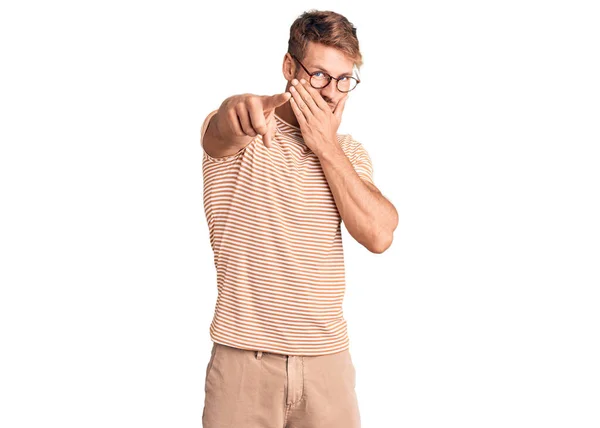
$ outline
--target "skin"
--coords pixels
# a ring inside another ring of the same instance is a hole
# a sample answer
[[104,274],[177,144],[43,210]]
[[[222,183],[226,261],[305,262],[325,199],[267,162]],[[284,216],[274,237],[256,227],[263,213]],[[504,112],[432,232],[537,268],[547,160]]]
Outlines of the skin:
[[[377,187],[361,179],[356,172],[337,141],[337,131],[341,122],[344,107],[349,94],[338,91],[334,79],[326,88],[316,89],[309,84],[310,75],[286,52],[282,71],[287,81],[286,92],[292,93],[292,98],[275,109],[276,114],[289,123],[301,128],[304,142],[318,157],[343,221],[350,235],[373,253],[383,253],[392,243],[394,230],[398,227],[398,213],[392,203],[384,197]],[[336,48],[310,42],[305,57],[301,61],[310,72],[318,71],[316,65],[321,66],[325,72],[333,76],[352,74],[353,61]]]
[[217,112],[210,120],[205,134],[203,146],[205,151],[214,158],[226,157],[236,153],[247,145],[258,135],[262,135],[262,141],[268,149],[272,147],[272,139],[275,132],[275,123],[274,114],[275,108],[289,101],[292,95],[288,92],[267,96],[251,94],[234,95],[224,100]]
[[[322,66],[327,73],[335,77],[342,75],[353,75],[353,61],[345,56],[342,52],[334,48],[317,43],[309,42],[305,58],[300,61],[307,67],[309,71],[321,71],[317,68],[313,64]],[[308,81],[310,77],[298,63],[293,59],[289,53],[285,54],[283,66],[283,73],[287,83],[285,88],[285,92],[290,92],[291,83],[294,78],[299,79],[303,78]],[[341,100],[348,97],[349,93],[345,94],[337,90],[336,83],[333,79],[327,87],[317,90],[333,112]],[[289,103],[286,103],[275,109],[276,113],[283,119],[292,125],[299,126],[298,121]]]
[[[260,134],[266,147],[270,149],[275,131],[274,113],[289,123],[300,128],[305,143],[319,159],[342,220],[351,236],[373,253],[383,253],[392,243],[394,231],[398,224],[398,214],[394,206],[382,194],[376,186],[361,179],[356,172],[337,141],[337,132],[349,94],[338,91],[335,80],[324,88],[316,89],[309,84],[310,75],[286,52],[283,64],[283,73],[287,83],[284,93],[266,96],[250,94],[233,95],[225,100],[210,121],[205,134],[203,146],[207,153],[216,158],[235,154]],[[352,74],[354,62],[338,49],[310,41],[305,57],[300,60],[310,72],[321,71],[336,77]]]

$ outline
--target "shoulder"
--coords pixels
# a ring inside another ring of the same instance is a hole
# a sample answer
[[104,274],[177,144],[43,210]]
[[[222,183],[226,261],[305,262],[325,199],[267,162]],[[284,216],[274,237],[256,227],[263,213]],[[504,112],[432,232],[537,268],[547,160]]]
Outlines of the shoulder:
[[337,134],[338,141],[341,147],[345,153],[354,151],[360,143],[354,139],[352,135],[350,134]]
[[367,151],[361,142],[357,140],[350,134],[337,134],[338,141],[343,151],[350,160],[353,161],[357,158],[363,156],[369,156]]

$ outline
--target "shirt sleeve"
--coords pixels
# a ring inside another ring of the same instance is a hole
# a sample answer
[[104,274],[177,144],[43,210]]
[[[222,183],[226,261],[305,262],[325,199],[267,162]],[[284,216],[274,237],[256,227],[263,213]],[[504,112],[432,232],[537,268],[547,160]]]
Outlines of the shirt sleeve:
[[355,170],[361,179],[375,185],[373,177],[373,169],[371,157],[367,151],[361,143],[353,140],[354,147],[350,160]]

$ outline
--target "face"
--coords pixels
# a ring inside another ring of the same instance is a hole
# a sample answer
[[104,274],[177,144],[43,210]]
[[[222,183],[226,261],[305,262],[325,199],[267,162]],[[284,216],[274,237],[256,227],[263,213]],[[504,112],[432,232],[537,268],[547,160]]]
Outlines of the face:
[[[352,60],[346,56],[339,50],[319,43],[309,42],[305,58],[300,60],[305,67],[312,73],[319,71],[330,75],[334,77],[339,77],[343,75],[353,75],[353,68],[354,64]],[[284,68],[284,74],[288,83],[285,90],[289,91],[291,79],[295,78],[299,80],[303,77],[308,83],[310,76],[288,52],[285,59]],[[326,87],[317,90],[333,111],[338,103],[346,94],[338,90],[336,86],[337,82],[333,79]]]

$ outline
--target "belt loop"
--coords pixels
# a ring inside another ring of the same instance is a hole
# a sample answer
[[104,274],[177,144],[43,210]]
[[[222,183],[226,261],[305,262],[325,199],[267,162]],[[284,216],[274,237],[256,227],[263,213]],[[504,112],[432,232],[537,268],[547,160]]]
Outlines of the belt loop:
[[261,351],[256,351],[256,358],[260,360],[262,357],[263,352]]

